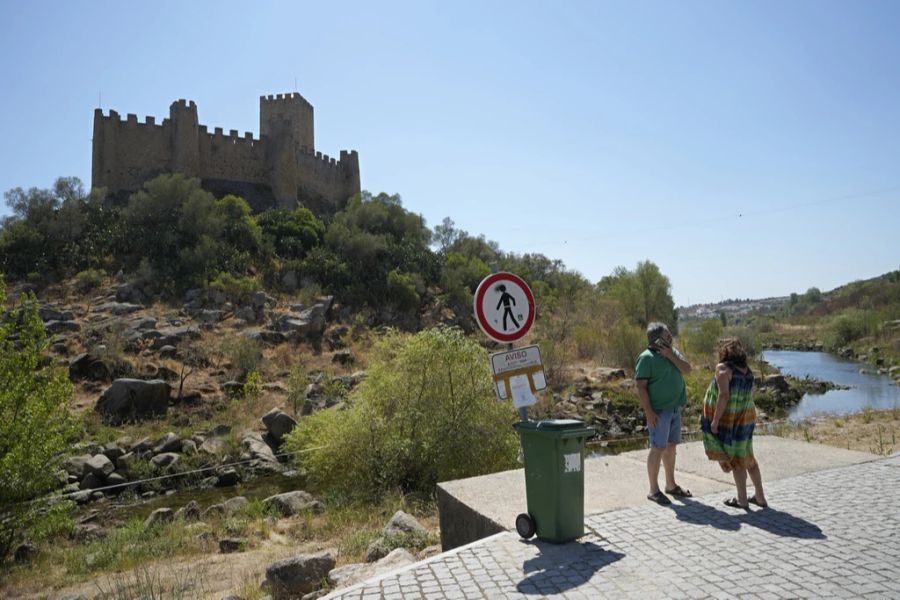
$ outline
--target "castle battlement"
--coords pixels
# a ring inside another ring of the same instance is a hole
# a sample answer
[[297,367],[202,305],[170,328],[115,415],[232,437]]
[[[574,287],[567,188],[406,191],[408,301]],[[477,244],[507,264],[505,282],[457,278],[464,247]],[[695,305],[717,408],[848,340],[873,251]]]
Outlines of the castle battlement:
[[360,191],[359,163],[357,151],[340,150],[340,160],[314,149],[313,106],[297,92],[260,96],[260,131],[258,139],[252,133],[218,127],[212,129],[199,123],[197,106],[194,101],[179,99],[171,103],[168,117],[158,124],[153,116],[147,116],[142,123],[135,114],[128,113],[123,121],[117,111],[111,109],[107,117],[99,107],[94,113],[92,186],[96,188],[105,188],[110,195],[122,198],[141,187],[145,181],[165,172],[177,172],[200,178],[202,186],[219,195],[233,193],[244,196],[256,211],[275,206],[289,207],[305,205],[319,212],[332,212],[342,207],[348,198]]

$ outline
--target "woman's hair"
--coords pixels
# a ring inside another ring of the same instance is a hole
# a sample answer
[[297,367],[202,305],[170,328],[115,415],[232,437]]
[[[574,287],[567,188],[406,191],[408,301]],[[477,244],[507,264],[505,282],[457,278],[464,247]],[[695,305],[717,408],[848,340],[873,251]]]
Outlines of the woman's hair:
[[747,355],[742,343],[738,337],[729,337],[719,340],[717,347],[718,359],[720,363],[730,362],[741,368],[747,367]]

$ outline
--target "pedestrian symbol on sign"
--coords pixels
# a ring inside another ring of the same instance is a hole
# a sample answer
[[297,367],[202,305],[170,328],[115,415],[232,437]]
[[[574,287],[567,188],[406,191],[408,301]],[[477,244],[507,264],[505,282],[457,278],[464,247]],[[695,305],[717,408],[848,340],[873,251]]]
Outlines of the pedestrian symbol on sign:
[[520,326],[519,323],[515,318],[512,312],[512,307],[509,305],[516,306],[516,299],[506,291],[506,286],[502,284],[499,285],[494,289],[501,294],[500,299],[495,309],[500,310],[501,304],[504,308],[503,317],[503,330],[508,331],[507,322],[507,318],[511,319],[517,330]]

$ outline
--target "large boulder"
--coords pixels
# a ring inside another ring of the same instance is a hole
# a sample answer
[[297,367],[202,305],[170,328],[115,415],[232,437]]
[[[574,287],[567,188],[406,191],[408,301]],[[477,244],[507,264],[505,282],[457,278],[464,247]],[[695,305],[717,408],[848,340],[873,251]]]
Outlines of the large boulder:
[[45,328],[48,333],[58,333],[78,331],[81,329],[80,325],[74,321],[49,321],[45,323]]
[[773,388],[780,393],[784,393],[790,390],[790,386],[783,375],[779,374],[765,376],[764,385],[766,387]]
[[171,508],[160,508],[153,511],[147,518],[144,523],[144,528],[149,528],[155,525],[173,521],[175,513]]
[[132,313],[139,310],[143,307],[137,304],[121,302],[110,302],[94,306],[91,312],[96,313],[108,313],[119,316]]
[[283,516],[287,517],[292,516],[306,509],[312,509],[318,511],[322,509],[322,504],[307,492],[301,490],[298,490],[270,496],[263,501],[263,505],[267,508],[272,508]]
[[158,440],[153,450],[153,454],[176,452],[180,452],[182,449],[182,438],[174,432],[170,432]]
[[85,473],[85,465],[93,456],[89,454],[84,454],[86,455],[73,456],[65,460],[63,464],[63,467],[68,474],[80,477]]
[[74,315],[72,311],[61,311],[49,306],[43,306],[38,309],[39,316],[43,322],[56,321],[71,321],[74,319]]
[[416,533],[425,534],[428,532],[414,517],[403,511],[398,510],[384,527],[383,533],[388,536],[402,534]]
[[103,454],[97,454],[84,463],[84,474],[86,475],[92,473],[102,479],[111,474],[115,469],[115,465],[108,457]]
[[153,466],[158,469],[163,469],[176,465],[180,460],[180,455],[172,452],[167,452],[165,453],[157,454],[150,461]]
[[322,552],[317,554],[301,555],[277,561],[268,566],[266,570],[266,580],[274,600],[285,600],[298,597],[316,590],[327,575],[335,567],[335,558],[328,552]]
[[278,466],[278,461],[271,447],[266,443],[258,432],[247,431],[242,434],[241,447],[248,452],[251,458],[266,463]]
[[293,430],[297,424],[295,420],[278,408],[274,408],[261,418],[268,432],[277,442],[281,443],[285,435]]
[[100,413],[107,422],[114,424],[156,416],[161,416],[167,413],[171,389],[168,383],[160,380],[117,379],[100,397],[95,407],[96,412]]

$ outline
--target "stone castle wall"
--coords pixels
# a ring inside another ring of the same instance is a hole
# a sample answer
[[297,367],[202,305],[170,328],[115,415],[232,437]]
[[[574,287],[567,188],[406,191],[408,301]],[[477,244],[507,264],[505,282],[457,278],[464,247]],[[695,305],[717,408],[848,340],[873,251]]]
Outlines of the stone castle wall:
[[137,190],[148,180],[162,173],[176,172],[200,179],[204,188],[220,196],[229,193],[241,194],[257,212],[275,206],[290,208],[300,204],[319,212],[333,212],[344,206],[348,198],[360,191],[359,161],[357,151],[341,151],[339,161],[314,150],[313,107],[297,93],[260,97],[260,136],[257,140],[249,131],[242,136],[235,129],[225,133],[221,127],[209,132],[207,127],[199,124],[196,103],[180,100],[171,104],[169,116],[158,125],[152,116],[139,123],[136,115],[129,113],[124,121],[115,110],[104,116],[102,109],[95,109],[93,142],[92,187],[105,189],[115,198]]

